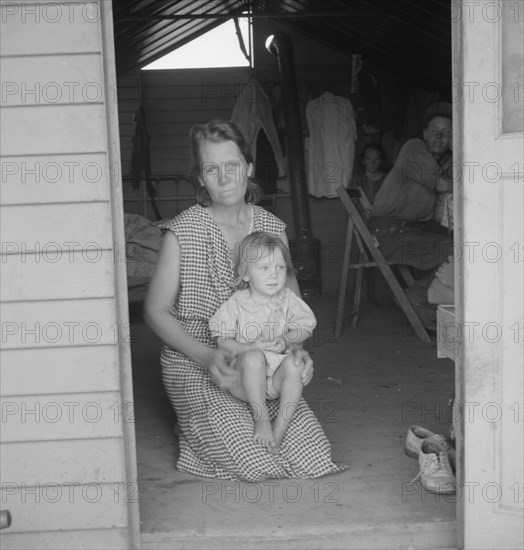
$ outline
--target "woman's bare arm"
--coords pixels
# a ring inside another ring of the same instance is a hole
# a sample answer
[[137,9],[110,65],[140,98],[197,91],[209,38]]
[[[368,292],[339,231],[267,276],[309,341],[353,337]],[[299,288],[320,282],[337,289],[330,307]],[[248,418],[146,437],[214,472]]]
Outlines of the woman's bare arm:
[[174,233],[170,231],[164,235],[159,257],[144,303],[144,318],[155,334],[167,345],[185,355],[199,364],[208,367],[213,360],[214,350],[205,345],[190,335],[179,323],[170,312],[171,306],[175,301],[178,294],[180,281],[180,261],[181,255],[179,243]]
[[180,261],[181,255],[180,246],[176,237],[173,233],[167,232],[164,237],[158,262],[147,293],[144,304],[144,318],[148,324],[164,343],[188,357],[208,370],[213,381],[217,386],[235,395],[241,391],[241,379],[239,373],[228,366],[222,352],[207,346],[189,334],[178,322],[170,312],[171,306],[175,301],[178,294],[180,282]]

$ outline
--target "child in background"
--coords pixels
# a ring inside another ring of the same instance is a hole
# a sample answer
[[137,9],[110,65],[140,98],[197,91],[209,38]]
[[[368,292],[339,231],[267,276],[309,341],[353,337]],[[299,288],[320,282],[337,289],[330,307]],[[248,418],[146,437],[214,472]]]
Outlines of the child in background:
[[386,156],[384,151],[380,144],[376,142],[371,142],[365,145],[361,154],[361,167],[359,171],[353,178],[350,187],[354,188],[361,187],[369,201],[372,203],[387,174],[386,160]]
[[[241,373],[244,393],[243,400],[250,405],[254,420],[254,441],[266,447],[269,453],[277,453],[302,393],[303,387],[301,379],[302,365],[296,365],[292,350],[310,337],[316,325],[315,316],[307,304],[285,285],[289,271],[293,269],[286,246],[278,236],[265,232],[255,232],[246,236],[241,242],[236,267],[238,289],[217,311],[210,319],[210,330],[218,346],[231,361],[231,366]],[[270,421],[266,399],[280,399],[278,414],[272,426]]]

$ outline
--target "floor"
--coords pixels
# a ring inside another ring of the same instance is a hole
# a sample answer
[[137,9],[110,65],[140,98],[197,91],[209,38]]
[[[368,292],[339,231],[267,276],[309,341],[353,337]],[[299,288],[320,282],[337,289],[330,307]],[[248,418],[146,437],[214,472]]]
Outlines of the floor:
[[348,471],[314,480],[275,480],[259,484],[237,483],[197,477],[179,472],[174,467],[177,449],[173,428],[175,418],[162,388],[158,360],[159,342],[140,318],[139,312],[131,312],[135,330],[132,347],[136,411],[136,425],[142,543],[143,549],[272,548],[361,549],[456,548],[455,497],[434,494],[424,491],[419,482],[409,483],[418,473],[418,462],[404,454],[404,441],[409,425],[417,424],[448,436],[450,423],[448,403],[454,384],[454,364],[450,359],[437,359],[436,346],[425,344],[416,339],[397,307],[366,304],[357,328],[344,327],[340,342],[333,342],[333,323],[336,307],[336,293],[325,293],[320,297],[306,299],[318,317],[318,328],[307,346],[315,362],[315,378],[305,390],[305,397],[321,422],[331,443],[334,460],[350,464]]

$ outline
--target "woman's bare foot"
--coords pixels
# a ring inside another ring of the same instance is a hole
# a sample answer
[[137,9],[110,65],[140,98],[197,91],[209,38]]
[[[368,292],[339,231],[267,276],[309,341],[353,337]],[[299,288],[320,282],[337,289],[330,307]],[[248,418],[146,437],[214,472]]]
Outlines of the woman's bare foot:
[[266,447],[270,453],[275,444],[275,441],[272,427],[269,419],[258,419],[254,421],[254,441]]

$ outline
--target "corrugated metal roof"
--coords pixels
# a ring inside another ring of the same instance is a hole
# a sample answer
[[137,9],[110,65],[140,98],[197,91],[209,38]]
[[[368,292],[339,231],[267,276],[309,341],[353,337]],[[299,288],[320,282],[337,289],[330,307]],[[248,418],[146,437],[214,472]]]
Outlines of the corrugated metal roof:
[[210,30],[228,18],[240,15],[245,9],[251,9],[254,17],[272,18],[297,30],[319,42],[346,53],[359,53],[372,64],[394,73],[405,81],[435,90],[451,86],[451,0],[180,0],[113,0],[117,70],[119,75],[137,67],[142,67]]

